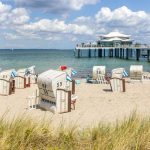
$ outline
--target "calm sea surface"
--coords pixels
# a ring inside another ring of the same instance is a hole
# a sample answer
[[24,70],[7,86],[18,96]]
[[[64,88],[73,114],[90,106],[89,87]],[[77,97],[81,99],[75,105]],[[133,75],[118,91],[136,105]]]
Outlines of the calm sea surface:
[[111,69],[119,67],[123,67],[129,70],[130,65],[134,64],[143,65],[145,71],[150,71],[150,63],[149,63],[143,59],[142,60],[138,62],[134,60],[126,60],[111,58],[105,57],[107,58],[76,58],[75,59],[73,50],[43,50],[37,49],[39,50],[14,50],[13,52],[10,50],[0,50],[0,68],[5,69],[15,68],[16,69],[27,67],[34,65],[35,65],[38,73],[40,73],[49,69],[56,69],[61,65],[66,65],[75,69],[78,71],[78,76],[83,77],[81,76],[86,76],[87,74],[92,72],[92,67],[95,65],[105,65],[107,68],[107,70],[111,70]]

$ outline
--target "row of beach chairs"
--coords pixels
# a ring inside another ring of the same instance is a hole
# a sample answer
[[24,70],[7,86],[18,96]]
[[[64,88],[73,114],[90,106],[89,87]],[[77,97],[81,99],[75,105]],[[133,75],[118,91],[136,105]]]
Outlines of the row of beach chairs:
[[125,77],[129,77],[127,78],[131,81],[129,82],[141,81],[139,82],[150,81],[150,73],[148,72],[144,72],[143,70],[143,66],[141,65],[131,65],[130,68],[130,73],[128,74],[124,68],[119,68],[113,69],[110,73],[106,73],[106,66],[94,66],[93,69],[93,75],[91,79],[89,78],[88,77],[87,82],[91,83],[104,84],[110,84],[111,90],[114,91],[120,91],[125,92],[126,88],[125,87]]
[[0,72],[0,95],[6,95],[4,96],[10,95],[14,93],[15,93],[15,89],[21,89],[25,88],[30,87],[30,84],[35,84],[37,81],[37,76],[35,72],[35,66],[30,66],[32,67],[17,70],[17,71],[14,69],[5,70]]

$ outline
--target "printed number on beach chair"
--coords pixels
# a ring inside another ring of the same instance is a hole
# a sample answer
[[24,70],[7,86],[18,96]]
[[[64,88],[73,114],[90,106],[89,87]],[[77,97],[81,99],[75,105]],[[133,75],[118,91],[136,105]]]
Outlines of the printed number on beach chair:
[[96,80],[98,84],[108,84],[108,80],[107,82],[105,75],[101,74],[97,74],[97,79]]
[[110,86],[112,91],[115,92],[125,92],[125,79],[115,78],[111,78],[110,81]]

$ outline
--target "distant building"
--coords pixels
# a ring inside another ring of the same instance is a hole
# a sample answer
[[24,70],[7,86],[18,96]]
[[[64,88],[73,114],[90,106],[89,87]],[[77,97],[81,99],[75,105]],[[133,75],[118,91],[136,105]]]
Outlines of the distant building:
[[97,46],[106,47],[117,47],[124,46],[128,46],[132,45],[133,41],[131,38],[131,35],[128,35],[122,34],[118,32],[112,32],[110,33],[105,35],[101,35],[100,38],[97,43],[99,45]]

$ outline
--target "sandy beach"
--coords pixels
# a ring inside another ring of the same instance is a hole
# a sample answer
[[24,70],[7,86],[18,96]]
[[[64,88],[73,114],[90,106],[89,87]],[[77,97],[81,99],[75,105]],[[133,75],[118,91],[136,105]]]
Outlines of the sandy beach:
[[146,116],[150,116],[150,82],[146,83],[137,82],[135,83],[126,83],[126,91],[124,94],[123,92],[119,93],[109,91],[111,86],[104,84],[89,84],[82,80],[80,85],[76,85],[76,94],[78,97],[76,104],[76,109],[68,113],[60,114],[54,114],[50,112],[39,109],[34,109],[28,110],[28,104],[27,97],[33,93],[37,89],[37,85],[32,84],[30,88],[22,89],[16,89],[16,93],[9,96],[0,96],[0,114],[1,116],[6,113],[7,118],[10,119],[24,114],[28,117],[32,118],[35,121],[43,121],[43,119],[51,123],[56,126],[62,123],[66,125],[76,125],[82,128],[84,127],[93,126],[100,122],[107,123],[114,122],[117,120],[121,120],[125,117],[128,117],[132,112],[136,110],[139,115]]

